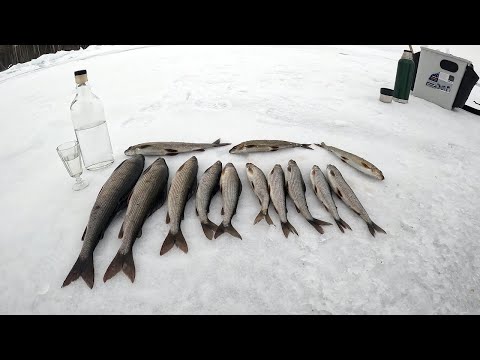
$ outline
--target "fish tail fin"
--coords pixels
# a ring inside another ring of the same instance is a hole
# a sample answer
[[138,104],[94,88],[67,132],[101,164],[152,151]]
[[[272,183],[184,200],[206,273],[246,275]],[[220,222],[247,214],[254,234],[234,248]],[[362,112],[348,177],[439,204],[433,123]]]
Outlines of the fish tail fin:
[[221,139],[220,138],[218,139],[211,144],[215,146],[215,147],[219,147],[224,146],[231,145],[231,143],[221,143],[220,141]]
[[386,232],[376,224],[372,221],[370,221],[372,222],[367,224],[370,232],[372,235],[373,236],[375,237],[375,231],[380,232],[386,234]]
[[160,251],[160,255],[162,255],[169,251],[173,246],[174,245],[175,245],[180,248],[183,252],[187,253],[188,251],[188,246],[182,233],[181,229],[180,228],[176,234],[169,232],[162,246]]
[[104,283],[105,282],[110,279],[122,270],[127,276],[133,284],[135,277],[135,267],[133,257],[133,253],[131,249],[125,254],[124,254],[119,251],[116,255],[107,269],[103,278]]
[[312,145],[310,144],[300,144],[302,148],[304,148],[312,150],[314,149],[310,147]]
[[63,283],[62,288],[69,285],[72,282],[76,280],[81,277],[91,289],[93,288],[94,280],[93,254],[93,253],[86,258],[79,257],[75,263],[67,277]]
[[262,210],[261,209],[259,213],[256,217],[254,223],[254,225],[261,221],[261,220],[265,219],[265,220],[269,225],[273,225],[273,222],[268,213],[268,211],[264,214]]
[[331,225],[333,224],[317,219],[313,218],[312,220],[308,220],[308,221],[319,233],[323,234],[324,232],[324,231],[321,225],[328,226],[326,225]]
[[322,148],[326,148],[326,144],[323,142],[320,143],[322,144],[315,143],[315,145]]
[[344,220],[340,218],[337,220],[336,218],[335,220],[337,224],[337,225],[342,232],[343,234],[344,232],[344,228],[348,228],[348,229],[352,230],[348,224],[344,221],[342,221]]
[[217,228],[217,225],[211,221],[207,218],[207,223],[201,223],[203,231],[206,237],[210,240],[212,240],[214,235]]
[[223,225],[223,221],[217,228],[215,232],[214,237],[215,239],[219,237],[221,235],[226,232],[233,236],[242,240],[242,238],[241,236],[233,226],[231,223],[226,226]]
[[282,222],[281,224],[282,230],[286,238],[288,238],[289,233],[291,232],[296,234],[297,236],[298,234],[296,230],[291,223],[290,224],[288,220],[286,222]]

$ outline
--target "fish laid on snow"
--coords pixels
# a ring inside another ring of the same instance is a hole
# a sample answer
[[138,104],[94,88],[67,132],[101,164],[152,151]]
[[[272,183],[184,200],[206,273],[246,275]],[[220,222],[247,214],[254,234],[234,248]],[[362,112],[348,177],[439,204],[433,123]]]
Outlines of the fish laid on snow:
[[364,159],[358,156],[335,147],[328,146],[323,142],[320,144],[314,144],[325,149],[331,152],[341,159],[344,162],[363,173],[376,178],[380,180],[384,180],[384,176],[382,172],[376,166]]
[[93,288],[94,278],[93,253],[99,241],[102,239],[107,228],[116,213],[126,206],[128,196],[139,178],[143,170],[145,160],[143,155],[137,155],[124,161],[114,170],[101,189],[92,208],[87,226],[82,237],[83,245],[78,258],[63,284],[62,288],[81,277],[85,281],[90,288]]
[[169,172],[168,166],[163,158],[158,158],[145,170],[135,186],[128,200],[128,205],[124,221],[120,229],[119,238],[123,240],[122,244],[116,255],[105,273],[103,280],[105,282],[122,270],[129,278],[133,283],[135,278],[135,268],[132,250],[135,240],[142,235],[142,227],[146,219],[164,204],[166,197]]
[[256,224],[264,218],[269,225],[273,225],[273,222],[268,214],[268,210],[270,202],[270,196],[269,194],[267,180],[262,170],[258,168],[258,167],[251,163],[247,163],[246,166],[247,177],[255,194],[259,200],[261,207],[261,209],[254,221],[254,224]]
[[220,190],[222,194],[223,204],[221,212],[223,219],[221,224],[217,228],[214,235],[214,238],[218,238],[222,234],[226,232],[235,237],[242,239],[241,235],[237,231],[231,224],[232,217],[236,214],[238,203],[242,190],[242,185],[236,169],[232,163],[228,163],[222,171],[220,179]]
[[279,216],[281,223],[282,230],[284,234],[287,239],[290,232],[295,233],[297,236],[298,234],[296,230],[289,222],[287,218],[286,197],[286,189],[285,176],[281,165],[276,164],[268,176],[268,187],[271,201],[276,211]]
[[139,144],[131,146],[123,153],[128,156],[137,154],[141,154],[147,156],[173,156],[182,153],[192,152],[197,151],[204,151],[206,149],[231,145],[230,143],[220,143],[220,139],[219,139],[212,143],[196,143],[174,142],[151,142]]
[[386,233],[386,232],[372,221],[364,208],[356,196],[351,188],[346,182],[340,172],[336,167],[332,165],[327,165],[327,178],[329,182],[332,189],[342,201],[346,204],[358,215],[367,223],[370,233],[375,237],[375,230],[379,232]]
[[222,170],[222,162],[217,161],[205,171],[199,182],[196,194],[196,213],[199,218],[206,237],[211,240],[218,226],[209,220],[208,216],[210,204],[212,199],[219,189],[220,177]]
[[188,247],[180,227],[182,219],[184,218],[184,212],[186,204],[193,195],[196,189],[197,183],[198,162],[196,157],[194,156],[180,166],[173,179],[168,192],[168,209],[166,221],[168,225],[170,222],[170,230],[161,248],[160,255],[166,254],[174,245],[180,248],[183,252],[188,253]]
[[341,231],[344,232],[344,228],[347,228],[351,230],[350,226],[344,221],[340,217],[335,203],[333,199],[330,187],[323,173],[320,168],[316,165],[314,165],[310,173],[310,177],[314,192],[318,198],[323,204],[328,212],[332,215],[338,226]]
[[312,144],[303,144],[291,142],[280,140],[252,140],[243,142],[233,147],[229,152],[232,154],[253,153],[258,152],[266,152],[275,151],[283,149],[299,147],[308,149],[313,150],[310,146]]
[[305,195],[306,187],[300,170],[297,164],[294,160],[289,160],[287,168],[287,173],[286,178],[288,193],[295,205],[297,212],[302,214],[306,219],[319,233],[323,234],[324,231],[321,225],[331,225],[333,224],[317,219],[313,218],[308,208]]

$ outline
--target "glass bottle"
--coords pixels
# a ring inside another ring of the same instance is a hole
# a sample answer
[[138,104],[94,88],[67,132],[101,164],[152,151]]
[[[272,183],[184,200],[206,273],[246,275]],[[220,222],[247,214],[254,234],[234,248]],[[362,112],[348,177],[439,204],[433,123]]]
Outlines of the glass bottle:
[[102,102],[91,90],[88,84],[87,70],[75,71],[75,79],[77,86],[77,93],[70,107],[71,117],[76,135],[80,148],[84,165],[87,170],[97,170],[111,165],[114,161],[113,153],[109,134]]

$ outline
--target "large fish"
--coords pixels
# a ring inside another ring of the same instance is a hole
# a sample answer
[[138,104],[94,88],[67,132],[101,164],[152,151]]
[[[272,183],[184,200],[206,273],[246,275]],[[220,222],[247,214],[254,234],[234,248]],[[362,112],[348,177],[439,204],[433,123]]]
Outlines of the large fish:
[[254,221],[254,224],[256,224],[264,218],[269,225],[273,225],[273,222],[268,214],[268,210],[270,202],[270,196],[269,194],[267,180],[262,170],[258,168],[258,167],[251,163],[247,163],[246,166],[247,177],[255,194],[259,200],[261,207],[261,209]]
[[317,219],[313,218],[308,208],[305,195],[306,187],[300,170],[297,164],[294,160],[289,160],[287,168],[287,173],[286,177],[288,193],[293,202],[298,213],[301,213],[305,218],[319,233],[323,234],[324,231],[321,225],[331,225],[333,224]]
[[310,173],[310,177],[314,192],[318,198],[323,204],[328,212],[332,215],[342,233],[344,232],[344,228],[347,228],[351,230],[350,226],[344,221],[340,217],[335,203],[333,199],[330,187],[323,173],[317,165],[314,165]]
[[220,189],[222,194],[223,204],[221,212],[223,219],[221,224],[217,228],[214,235],[214,238],[218,238],[222,234],[226,232],[235,237],[242,239],[241,235],[236,230],[231,223],[232,217],[236,214],[239,198],[242,191],[242,185],[236,169],[232,163],[228,163],[223,170],[220,179]]
[[199,182],[196,194],[196,213],[199,218],[205,235],[208,239],[212,239],[217,228],[216,224],[209,220],[208,216],[210,204],[212,199],[219,189],[220,176],[222,171],[222,162],[217,161],[205,171]]
[[243,142],[235,146],[228,151],[232,154],[252,153],[257,152],[268,152],[275,151],[283,149],[299,147],[308,149],[313,150],[310,146],[312,144],[303,144],[291,142],[280,140],[252,140]]
[[196,157],[193,156],[179,167],[173,179],[168,194],[168,209],[166,221],[170,226],[170,230],[160,250],[160,255],[166,254],[174,245],[180,248],[183,252],[188,253],[188,247],[180,227],[182,219],[184,218],[184,212],[187,201],[192,197],[196,189],[197,183],[198,162]]
[[358,215],[367,223],[370,233],[375,237],[375,230],[379,232],[386,233],[386,232],[372,221],[364,208],[356,196],[351,188],[346,182],[340,172],[336,167],[332,165],[327,165],[327,178],[329,182],[332,189],[342,201],[346,204]]
[[81,277],[85,281],[90,288],[93,288],[94,278],[93,253],[98,243],[103,237],[105,231],[117,212],[124,208],[129,194],[142,173],[145,159],[143,155],[137,155],[124,161],[114,170],[101,189],[92,208],[87,226],[82,237],[83,245],[77,260],[64,282],[62,288]]
[[195,143],[173,142],[151,142],[139,144],[131,146],[123,153],[128,156],[137,154],[141,154],[147,156],[173,156],[178,154],[183,153],[198,151],[205,151],[205,149],[226,146],[231,144],[229,143],[220,143],[220,139],[219,139],[212,143]]
[[297,236],[298,234],[296,230],[289,222],[287,218],[286,197],[286,189],[285,176],[281,165],[276,164],[269,174],[268,177],[268,186],[269,190],[270,198],[275,209],[280,218],[282,230],[284,234],[287,239],[290,232],[295,233]]
[[320,144],[314,144],[325,149],[331,152],[341,159],[345,163],[351,166],[361,172],[368,175],[376,178],[380,180],[384,180],[384,176],[382,172],[376,166],[364,159],[358,156],[332,146],[328,146],[323,142]]
[[105,273],[103,280],[105,282],[122,270],[129,278],[133,283],[135,278],[135,268],[132,249],[136,239],[142,235],[142,227],[146,219],[164,204],[166,198],[169,169],[163,158],[157,158],[144,172],[136,184],[128,201],[128,205],[124,221],[119,232],[119,238],[123,240],[122,244],[116,255]]

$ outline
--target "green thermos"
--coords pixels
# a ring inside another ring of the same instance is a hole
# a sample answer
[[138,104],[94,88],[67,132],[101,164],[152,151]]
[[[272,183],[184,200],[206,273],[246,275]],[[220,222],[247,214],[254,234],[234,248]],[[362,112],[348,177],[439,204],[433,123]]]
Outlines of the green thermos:
[[412,52],[408,50],[404,50],[403,54],[400,60],[398,61],[396,77],[394,89],[393,100],[400,103],[408,103],[410,93],[412,84],[414,79],[415,65],[413,58]]

